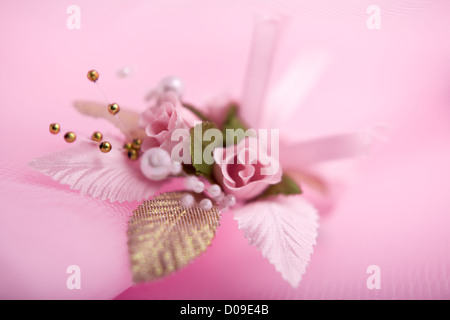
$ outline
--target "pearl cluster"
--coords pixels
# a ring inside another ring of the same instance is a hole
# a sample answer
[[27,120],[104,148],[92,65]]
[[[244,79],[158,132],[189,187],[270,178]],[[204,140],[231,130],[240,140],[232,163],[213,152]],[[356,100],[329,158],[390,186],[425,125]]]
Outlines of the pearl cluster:
[[[201,193],[205,191],[208,195],[218,203],[221,208],[227,208],[236,204],[236,198],[232,195],[225,195],[219,185],[213,184],[206,188],[204,183],[199,179],[195,176],[188,176],[184,182],[186,188],[196,193]],[[187,193],[181,197],[181,203],[186,207],[191,207],[195,202],[194,195]],[[203,198],[199,203],[200,208],[204,210],[210,210],[213,206],[212,200],[208,198]]]
[[159,181],[167,178],[170,174],[177,175],[182,172],[182,166],[180,162],[174,161],[174,163],[171,159],[171,157],[167,151],[161,148],[151,148],[146,151],[142,154],[140,164],[141,172],[149,179],[155,181]]
[[181,98],[184,92],[184,85],[182,81],[177,77],[172,77],[167,77],[161,80],[158,85],[157,88],[157,93],[160,94],[167,92],[174,92],[180,98]]

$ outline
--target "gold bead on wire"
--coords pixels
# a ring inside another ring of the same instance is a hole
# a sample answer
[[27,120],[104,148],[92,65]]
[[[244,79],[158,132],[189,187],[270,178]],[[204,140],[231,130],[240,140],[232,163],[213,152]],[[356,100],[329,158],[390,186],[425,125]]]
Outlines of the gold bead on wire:
[[127,155],[130,160],[137,160],[139,156],[139,154],[137,150],[133,149],[132,149],[128,151]]
[[120,110],[120,108],[118,104],[116,103],[111,103],[113,104],[109,104],[108,108],[108,112],[113,115],[116,115]]
[[128,142],[124,144],[123,147],[124,150],[128,151],[134,148],[133,147],[133,146],[131,142]]
[[132,142],[132,147],[137,150],[140,150],[142,142],[142,140],[140,139],[134,139]]
[[95,70],[89,70],[87,74],[87,78],[91,81],[95,83],[99,78],[99,73]]
[[95,131],[92,135],[91,139],[96,142],[101,142],[103,138],[103,136],[101,132],[97,131]]
[[60,125],[57,123],[52,123],[51,125],[50,123],[49,129],[50,133],[54,134],[58,134],[60,131]]
[[76,134],[74,132],[70,131],[70,132],[65,133],[64,138],[65,141],[69,143],[71,143],[75,141],[76,139]]
[[111,144],[107,141],[102,141],[104,142],[100,143],[99,148],[103,153],[107,153],[110,152],[112,148]]

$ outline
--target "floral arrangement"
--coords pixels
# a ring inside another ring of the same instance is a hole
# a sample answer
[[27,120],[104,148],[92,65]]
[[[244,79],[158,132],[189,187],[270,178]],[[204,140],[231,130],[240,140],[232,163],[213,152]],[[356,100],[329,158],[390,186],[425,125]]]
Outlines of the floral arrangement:
[[[175,77],[164,78],[148,97],[149,107],[140,114],[123,108],[109,101],[105,104],[79,101],[75,103],[76,109],[86,115],[110,120],[122,133],[121,137],[107,136],[96,130],[89,138],[79,137],[74,131],[65,132],[64,139],[73,145],[70,149],[43,156],[30,162],[31,167],[74,189],[103,200],[116,201],[141,201],[128,222],[128,244],[131,269],[135,283],[161,278],[185,266],[206,250],[211,243],[220,222],[220,216],[231,207],[240,228],[250,244],[258,248],[292,286],[297,286],[309,262],[317,237],[318,219],[317,211],[301,192],[316,182],[308,172],[311,165],[325,161],[353,157],[367,152],[371,143],[371,134],[366,132],[336,135],[292,144],[282,139],[284,124],[298,104],[302,94],[295,74],[302,74],[303,67],[311,68],[311,62],[305,63],[301,58],[283,79],[268,102],[264,101],[268,88],[266,86],[274,48],[280,25],[277,19],[260,19],[256,26],[242,99],[217,100],[212,104],[198,107],[185,101],[183,81]],[[87,78],[97,86],[100,75],[96,70],[89,70]],[[171,192],[159,192],[163,187],[175,180],[176,187]],[[52,123],[49,130],[53,134],[59,134],[62,128],[58,123]],[[315,78],[322,62],[313,65]]]

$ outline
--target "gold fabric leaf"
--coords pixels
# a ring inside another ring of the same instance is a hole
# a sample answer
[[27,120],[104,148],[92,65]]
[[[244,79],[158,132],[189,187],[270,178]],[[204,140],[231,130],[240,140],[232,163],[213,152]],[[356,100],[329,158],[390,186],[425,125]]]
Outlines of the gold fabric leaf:
[[[188,208],[183,206],[180,199],[187,192],[168,192],[142,203],[135,211],[128,224],[128,245],[132,275],[135,283],[152,280],[163,277],[185,266],[208,248],[212,241],[219,223],[220,215],[219,209],[216,205],[210,210],[203,210],[196,203]],[[194,198],[198,195],[192,194]]]

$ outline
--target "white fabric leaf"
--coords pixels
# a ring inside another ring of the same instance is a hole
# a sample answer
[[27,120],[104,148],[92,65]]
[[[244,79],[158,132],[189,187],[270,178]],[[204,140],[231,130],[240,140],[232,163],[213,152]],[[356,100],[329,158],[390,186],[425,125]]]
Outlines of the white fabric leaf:
[[244,235],[248,240],[250,245],[254,246],[261,251],[262,255],[270,261],[281,274],[284,279],[290,283],[293,287],[297,287],[308,264],[316,242],[318,223],[318,217],[316,209],[304,199],[300,196],[278,196],[264,200],[257,201],[233,210],[238,223],[239,229],[243,230]]
[[111,142],[113,149],[108,153],[102,153],[99,149],[97,145],[88,143],[81,142],[69,149],[46,155],[35,159],[28,163],[30,167],[45,174],[60,183],[69,185],[73,189],[103,200],[117,201],[121,202],[126,201],[138,201],[147,199],[155,194],[163,183],[152,181],[144,177],[140,171],[138,161],[131,161],[120,151],[113,148],[122,144],[115,142]]

